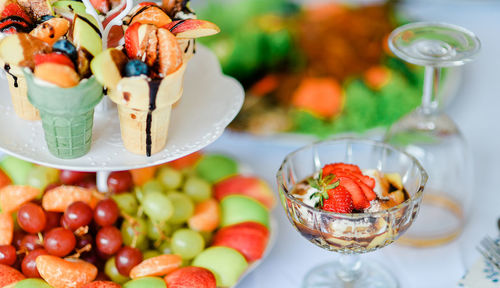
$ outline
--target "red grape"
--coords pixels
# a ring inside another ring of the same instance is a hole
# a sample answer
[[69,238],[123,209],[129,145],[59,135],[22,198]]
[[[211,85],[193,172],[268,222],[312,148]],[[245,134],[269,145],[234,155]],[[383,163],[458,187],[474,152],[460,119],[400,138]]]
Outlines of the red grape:
[[123,246],[117,253],[115,257],[115,263],[116,267],[120,274],[124,275],[124,276],[128,277],[132,268],[142,262],[143,258],[142,252],[139,249],[128,246]]
[[92,220],[93,216],[93,212],[91,207],[87,204],[81,201],[77,201],[68,206],[63,216],[64,220],[65,228],[72,230],[76,230],[80,227],[88,225]]
[[89,189],[97,189],[97,185],[95,179],[85,179],[87,180],[80,181],[74,184],[76,186],[77,186]]
[[77,238],[76,249],[81,249],[87,245],[89,244],[93,246],[93,239],[92,235],[88,234],[86,234]]
[[119,208],[115,201],[110,198],[99,201],[95,209],[94,214],[94,219],[97,224],[103,226],[109,226],[114,224],[118,218],[120,213]]
[[37,233],[41,231],[45,228],[46,222],[46,216],[44,210],[38,205],[31,203],[26,203],[18,209],[17,217],[17,221],[22,229],[29,233]]
[[10,266],[14,264],[16,260],[17,256],[16,253],[16,249],[14,246],[10,245],[0,245],[0,264],[2,264]]
[[116,172],[111,172],[109,176],[108,177],[107,181],[109,192],[116,194],[122,193],[127,191],[131,189],[133,186],[133,181],[131,173],[128,171],[114,171]]
[[59,226],[60,225],[60,221],[62,214],[57,212],[53,212],[45,211],[46,219],[46,224],[44,230],[46,232],[47,232]]
[[116,253],[120,248],[122,244],[122,238],[120,230],[113,226],[108,226],[100,229],[97,234],[96,239],[97,249],[104,254],[108,255],[112,255]]
[[48,232],[45,237],[45,249],[52,255],[60,257],[63,257],[69,254],[75,247],[76,243],[76,239],[74,235],[71,231],[61,227],[55,228]]
[[66,170],[61,170],[60,176],[59,177],[61,182],[66,185],[71,185],[83,180],[88,176],[92,174],[88,172],[82,172]]
[[36,258],[41,255],[48,255],[49,253],[44,249],[37,249],[28,253],[24,258],[21,265],[22,272],[26,277],[31,278],[41,278],[36,266]]
[[36,235],[32,234],[28,234],[24,236],[20,243],[20,245],[19,249],[22,250],[31,251],[42,247],[40,240],[40,238]]
[[19,229],[16,229],[13,234],[13,238],[12,243],[16,248],[16,249],[20,249],[23,238],[27,235],[25,232]]

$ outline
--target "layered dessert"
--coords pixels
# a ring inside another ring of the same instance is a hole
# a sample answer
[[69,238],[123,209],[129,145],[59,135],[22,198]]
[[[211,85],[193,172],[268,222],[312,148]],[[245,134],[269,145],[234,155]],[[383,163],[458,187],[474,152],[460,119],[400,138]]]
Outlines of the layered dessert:
[[[406,229],[409,224],[401,225],[407,220],[405,211],[390,211],[388,210],[401,204],[411,197],[404,188],[400,173],[387,173],[374,169],[360,169],[357,165],[342,163],[332,163],[324,166],[320,171],[295,185],[290,194],[308,207],[296,206],[294,223],[296,227],[303,236],[312,242],[327,249],[342,252],[367,252],[388,245],[396,239],[398,234]],[[323,214],[312,212],[317,209],[333,213],[327,213]]]
[[171,112],[174,104],[180,100],[183,92],[183,82],[185,69],[188,61],[195,52],[194,43],[195,38],[212,35],[219,32],[219,28],[211,22],[187,18],[185,9],[178,9],[186,6],[187,1],[172,1],[179,5],[168,5],[162,7],[152,2],[141,3],[136,7],[123,19],[124,39],[124,45],[114,48],[109,48],[97,56],[91,63],[92,71],[99,81],[106,87],[108,96],[118,107],[122,140],[126,149],[137,154],[149,156],[162,150],[166,144]]
[[29,33],[21,32],[10,35],[2,39],[0,43],[0,58],[9,65],[17,67],[23,72],[27,90],[29,102],[40,111],[45,137],[49,150],[54,156],[65,159],[81,157],[89,151],[92,140],[92,132],[94,107],[99,103],[103,96],[103,87],[92,75],[90,68],[90,62],[102,49],[100,31],[86,14],[81,15],[73,12],[64,16],[45,15],[39,27]]

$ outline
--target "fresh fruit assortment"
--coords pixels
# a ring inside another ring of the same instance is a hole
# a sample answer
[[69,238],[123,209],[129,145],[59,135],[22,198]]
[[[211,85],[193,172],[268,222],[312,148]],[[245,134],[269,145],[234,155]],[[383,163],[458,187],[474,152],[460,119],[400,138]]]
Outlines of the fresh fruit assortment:
[[318,173],[304,180],[295,187],[292,195],[299,199],[308,205],[327,211],[338,213],[352,213],[375,212],[391,208],[400,204],[407,200],[409,197],[402,183],[401,175],[398,173],[383,173],[377,170],[361,170],[357,165],[342,163],[326,164]]
[[[99,54],[91,63],[91,68],[94,75],[107,89],[109,98],[118,105],[122,138],[125,146],[130,152],[150,156],[164,148],[166,143],[170,116],[172,105],[180,99],[183,90],[182,83],[187,62],[195,52],[195,38],[213,35],[219,32],[219,28],[211,22],[196,19],[193,12],[186,13],[189,1],[166,1],[178,4],[172,6],[167,4],[162,7],[153,2],[143,2],[134,7],[131,11],[123,20],[123,29],[124,47],[110,48]],[[109,5],[95,3],[96,7],[108,7]],[[179,5],[184,8],[177,11]],[[107,8],[100,11],[106,12]]]
[[220,35],[199,40],[210,47],[218,56],[225,73],[237,78],[246,89],[246,99],[242,110],[230,127],[236,130],[265,135],[287,132],[307,134],[323,138],[336,133],[351,132],[362,132],[375,127],[388,126],[420,104],[424,70],[403,62],[392,55],[387,46],[387,37],[394,28],[408,21],[398,13],[393,1],[372,1],[357,5],[351,1],[301,1],[304,5],[296,5],[297,1],[283,0],[272,1],[260,0],[229,1],[211,1],[197,8],[199,16],[218,23],[222,30]]
[[108,178],[108,193],[97,192],[95,173],[63,170],[34,165],[9,156],[0,161],[0,280],[0,287],[65,288],[138,288],[151,287],[188,288],[229,287],[234,285],[250,264],[262,258],[270,236],[269,211],[276,204],[270,187],[257,177],[238,175],[238,165],[233,159],[223,155],[194,153],[184,158],[159,166],[111,173]]

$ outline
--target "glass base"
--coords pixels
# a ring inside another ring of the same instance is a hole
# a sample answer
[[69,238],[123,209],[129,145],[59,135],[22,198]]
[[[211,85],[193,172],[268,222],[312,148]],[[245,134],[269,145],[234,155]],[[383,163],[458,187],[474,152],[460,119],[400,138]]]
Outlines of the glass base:
[[305,288],[380,288],[394,288],[399,287],[397,279],[385,268],[382,265],[375,262],[367,262],[363,261],[357,277],[353,281],[345,282],[337,276],[337,274],[341,265],[338,261],[328,263],[319,265],[311,269],[303,280],[302,287]]

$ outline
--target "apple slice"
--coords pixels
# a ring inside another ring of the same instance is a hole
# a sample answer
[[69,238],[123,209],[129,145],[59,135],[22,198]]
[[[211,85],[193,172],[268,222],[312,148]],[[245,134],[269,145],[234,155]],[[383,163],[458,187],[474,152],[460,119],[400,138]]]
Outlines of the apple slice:
[[[100,32],[96,25],[93,24],[88,18],[75,14],[73,25],[73,43],[79,48],[83,48],[87,50],[91,55],[96,56],[102,52],[102,41]],[[92,18],[91,16],[88,17]]]
[[92,16],[86,12],[86,7],[82,2],[69,0],[61,0],[52,4],[55,14],[60,15],[65,18],[70,20],[74,20],[74,14],[84,17],[97,27],[98,27],[98,23],[96,19]]
[[19,33],[5,37],[0,43],[0,58],[7,63],[11,65],[18,66],[22,63],[22,66],[26,66],[32,68],[34,67],[34,63],[33,59],[34,55],[50,51],[50,46],[45,42],[28,34],[24,33]]
[[93,73],[97,80],[106,87],[115,88],[118,84],[118,83],[122,78],[121,72],[128,60],[126,56],[122,51],[115,48],[109,48],[96,56],[91,62],[90,66]]
[[215,24],[211,22],[203,20],[193,19],[188,19],[184,20],[180,20],[174,21],[164,26],[164,28],[169,29],[177,38],[186,39],[198,38],[202,37],[209,36],[216,34],[220,32],[220,28]]

